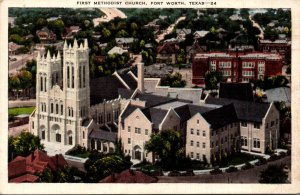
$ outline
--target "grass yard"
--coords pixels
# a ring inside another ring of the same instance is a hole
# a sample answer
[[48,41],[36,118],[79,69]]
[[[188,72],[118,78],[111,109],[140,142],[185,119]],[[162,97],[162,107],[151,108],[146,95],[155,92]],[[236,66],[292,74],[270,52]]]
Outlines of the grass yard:
[[23,107],[19,108],[9,108],[8,110],[8,114],[14,116],[16,116],[22,114],[31,114],[35,108],[36,107]]

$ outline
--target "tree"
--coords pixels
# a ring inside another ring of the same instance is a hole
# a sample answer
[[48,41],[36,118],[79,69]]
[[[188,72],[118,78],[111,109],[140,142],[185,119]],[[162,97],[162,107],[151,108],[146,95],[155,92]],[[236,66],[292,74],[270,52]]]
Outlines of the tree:
[[23,131],[18,137],[14,138],[10,138],[9,149],[8,153],[11,158],[12,159],[17,156],[27,156],[36,150],[36,149],[43,150],[44,148],[43,144],[41,144],[39,137],[36,136],[28,132]]
[[183,139],[182,141],[181,135],[179,131],[171,130],[164,130],[157,133],[155,133],[151,134],[150,140],[145,144],[145,148],[148,153],[151,152],[155,155],[159,156],[160,160],[160,163],[163,168],[174,168],[179,166],[177,165],[180,165],[181,160],[185,157]]
[[185,61],[185,53],[184,49],[180,49],[179,53],[177,57],[177,62],[180,63],[184,63]]
[[286,172],[284,170],[284,165],[282,164],[280,165],[269,165],[266,170],[265,170],[261,172],[259,182],[262,183],[286,183],[288,178],[288,176]]
[[222,80],[222,74],[220,72],[216,71],[208,71],[205,75],[205,85],[206,89],[207,89],[211,90],[216,89],[218,88],[217,84]]
[[162,79],[161,84],[163,86],[167,86],[181,88],[185,86],[186,85],[186,81],[184,80],[182,80],[182,75],[178,72],[174,73],[176,74],[171,74],[167,75],[167,77]]

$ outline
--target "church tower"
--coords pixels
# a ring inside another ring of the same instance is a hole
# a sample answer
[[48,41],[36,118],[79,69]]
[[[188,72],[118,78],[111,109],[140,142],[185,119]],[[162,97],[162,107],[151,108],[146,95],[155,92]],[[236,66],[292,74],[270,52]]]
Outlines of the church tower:
[[74,41],[73,45],[64,43],[63,54],[63,61],[61,58],[60,52],[56,55],[51,56],[49,50],[46,56],[42,56],[38,53],[37,62],[36,102],[36,109],[30,118],[30,131],[41,138],[42,142],[51,144],[58,148],[60,148],[64,146],[71,147],[78,144],[83,145],[82,139],[87,139],[87,134],[82,127],[82,124],[85,119],[89,118],[90,98],[89,73],[89,52],[87,39],[85,39],[83,44],[78,45],[77,40]]

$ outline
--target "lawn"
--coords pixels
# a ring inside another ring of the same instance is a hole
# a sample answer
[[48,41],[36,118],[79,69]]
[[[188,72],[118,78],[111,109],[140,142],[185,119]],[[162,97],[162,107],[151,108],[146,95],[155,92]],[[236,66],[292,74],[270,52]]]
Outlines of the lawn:
[[8,114],[14,116],[16,116],[22,114],[31,114],[35,108],[36,107],[23,107],[19,108],[9,108],[8,110]]
[[226,167],[232,165],[232,166],[242,164],[256,159],[255,156],[254,156],[247,154],[243,153],[240,153],[232,155],[220,162],[220,167]]

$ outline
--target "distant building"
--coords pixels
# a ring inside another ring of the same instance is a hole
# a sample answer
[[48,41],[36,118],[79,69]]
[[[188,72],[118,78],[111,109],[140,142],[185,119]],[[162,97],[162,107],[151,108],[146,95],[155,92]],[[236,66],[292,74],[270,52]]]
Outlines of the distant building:
[[65,39],[74,39],[74,38],[81,30],[82,29],[78,26],[71,26],[66,28],[65,27],[65,31],[62,35],[62,38]]
[[195,31],[193,35],[194,35],[194,39],[199,39],[204,37],[211,31],[202,30],[200,31]]
[[144,173],[140,171],[136,171],[128,169],[129,170],[125,170],[120,173],[113,173],[100,181],[98,182],[101,183],[153,183],[157,182],[157,178],[147,175]]
[[42,173],[47,168],[51,170],[52,171],[58,171],[58,170],[63,168],[68,165],[66,161],[62,155],[57,155],[50,157],[45,153],[37,149],[31,154],[26,157],[17,156],[15,159],[8,163],[8,172],[9,182],[12,183],[32,182],[36,182],[40,180],[40,178],[36,175],[34,174],[38,173]]
[[193,84],[200,85],[204,85],[204,79],[206,71],[217,71],[221,72],[224,79],[228,81],[235,82],[249,82],[250,80],[254,80],[266,77],[274,76],[278,75],[282,73],[282,57],[278,54],[271,53],[253,52],[248,53],[242,52],[210,52],[206,53],[200,53],[196,54],[193,60],[192,69],[193,73],[192,80]]
[[183,28],[184,29],[176,29],[177,39],[180,40],[184,40],[186,35],[191,34],[191,29],[187,29]]
[[109,55],[117,54],[122,55],[123,53],[127,53],[128,51],[129,50],[125,50],[119,47],[116,46],[114,47],[110,50],[108,52]]
[[9,42],[8,47],[9,56],[10,55],[17,55],[18,53],[18,49],[22,48],[23,46],[24,45],[19,45],[13,42]]
[[291,42],[286,39],[270,40],[266,40],[266,39],[264,40],[259,40],[258,43],[258,50],[264,52],[278,53],[282,56],[283,62],[284,64],[290,61],[291,56]]
[[179,47],[176,43],[168,42],[165,43],[157,47],[157,53],[156,62],[159,63],[174,64],[177,62],[177,58],[176,60],[180,48]]
[[115,38],[115,39],[117,46],[125,50],[128,50],[129,49],[131,44],[135,41],[136,41],[136,39],[132,37],[130,38]]
[[42,28],[41,30],[37,30],[36,32],[36,36],[37,35],[39,39],[42,44],[48,43],[52,43],[56,41],[56,34],[52,31],[50,30],[46,27]]

